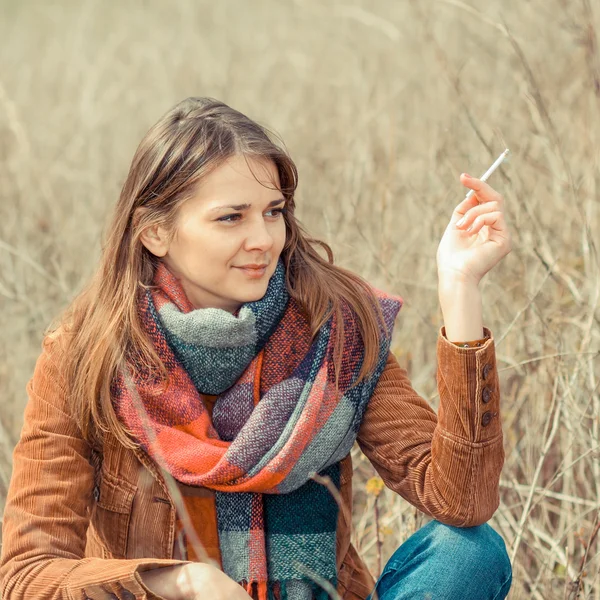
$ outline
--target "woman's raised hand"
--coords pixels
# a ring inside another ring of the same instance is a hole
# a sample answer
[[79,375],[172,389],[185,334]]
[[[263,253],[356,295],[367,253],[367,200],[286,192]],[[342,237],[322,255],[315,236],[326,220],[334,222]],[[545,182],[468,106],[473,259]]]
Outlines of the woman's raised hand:
[[504,198],[486,183],[462,173],[460,183],[476,192],[473,196],[457,205],[442,238],[437,251],[438,276],[447,280],[454,280],[477,285],[483,276],[511,251],[511,237],[504,218]]

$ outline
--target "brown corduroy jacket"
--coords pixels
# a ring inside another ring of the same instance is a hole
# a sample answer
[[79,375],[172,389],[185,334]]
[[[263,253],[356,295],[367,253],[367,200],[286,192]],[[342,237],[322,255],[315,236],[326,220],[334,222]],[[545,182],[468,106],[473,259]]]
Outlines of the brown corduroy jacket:
[[[67,409],[65,383],[61,370],[61,358],[67,350],[61,339],[46,338],[27,390],[29,397],[21,436],[13,455],[13,473],[3,520],[0,575],[3,600],[109,600],[141,600],[158,598],[144,588],[139,573],[148,569],[181,563],[176,544],[177,509],[162,472],[142,451],[127,450],[108,435],[99,464]],[[498,484],[504,456],[499,406],[499,385],[493,336],[485,329],[487,340],[480,348],[461,348],[447,340],[442,327],[437,342],[437,380],[440,399],[438,414],[413,389],[406,373],[391,354],[362,421],[357,441],[388,487],[430,516],[449,525],[472,526],[487,522],[499,504]],[[337,533],[338,590],[343,599],[365,599],[375,583],[350,541],[351,524],[340,510]],[[352,467],[350,455],[342,462],[341,495],[349,514],[352,508]]]

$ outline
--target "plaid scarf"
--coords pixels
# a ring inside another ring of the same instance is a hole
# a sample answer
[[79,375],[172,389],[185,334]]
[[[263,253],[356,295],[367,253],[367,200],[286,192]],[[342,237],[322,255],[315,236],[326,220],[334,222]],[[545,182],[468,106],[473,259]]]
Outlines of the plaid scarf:
[[[224,573],[245,586],[249,594],[261,600],[277,596],[283,600],[327,599],[327,582],[336,589],[336,531],[338,506],[328,488],[312,479],[315,473],[328,477],[339,490],[339,461],[349,453],[356,437],[366,406],[386,363],[394,321],[403,301],[375,290],[385,321],[376,369],[369,378],[353,386],[363,360],[363,345],[350,309],[344,307],[344,350],[336,392],[333,357],[337,320],[332,316],[313,339],[304,313],[286,291],[284,264],[280,260],[263,299],[242,305],[237,315],[215,308],[194,309],[176,278],[161,264],[156,270],[153,287],[140,296],[139,311],[144,327],[168,371],[170,385],[161,394],[156,379],[140,371],[131,378],[117,377],[112,390],[117,413],[144,450],[182,483],[216,490],[217,525]],[[211,420],[200,397],[201,393],[218,395]]]

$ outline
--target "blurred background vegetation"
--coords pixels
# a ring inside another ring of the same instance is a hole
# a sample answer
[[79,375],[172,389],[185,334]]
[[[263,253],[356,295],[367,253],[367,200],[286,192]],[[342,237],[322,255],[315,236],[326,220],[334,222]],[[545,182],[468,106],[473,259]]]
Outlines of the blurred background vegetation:
[[[491,523],[505,538],[515,568],[511,598],[600,598],[598,519],[600,504],[600,331],[598,242],[600,238],[600,48],[600,6],[590,0],[510,0],[490,2],[451,0],[273,0],[77,1],[0,0],[0,318],[0,511],[10,476],[11,454],[22,424],[26,382],[31,376],[44,330],[91,275],[98,257],[105,223],[119,192],[136,145],[150,126],[175,103],[190,95],[217,97],[280,133],[299,168],[298,214],[310,232],[332,244],[337,262],[360,273],[377,286],[404,297],[393,348],[418,391],[436,407],[435,343],[441,318],[437,300],[435,250],[454,206],[464,197],[459,173],[481,174],[506,146],[513,158],[489,183],[504,194],[514,250],[483,282],[485,324],[494,332],[501,380],[506,462],[501,484],[502,504]],[[355,450],[355,543],[376,576],[381,562],[423,522],[412,507],[379,486],[371,465]]]

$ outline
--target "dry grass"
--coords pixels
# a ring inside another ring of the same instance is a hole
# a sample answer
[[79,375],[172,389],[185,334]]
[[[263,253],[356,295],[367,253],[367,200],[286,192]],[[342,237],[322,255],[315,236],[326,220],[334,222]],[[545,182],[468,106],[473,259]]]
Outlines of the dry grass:
[[[574,580],[581,583],[581,598],[600,599],[600,544],[590,543],[600,507],[600,366],[600,274],[597,243],[600,238],[600,51],[598,47],[600,8],[589,0],[541,0],[476,3],[472,0],[338,2],[257,0],[253,3],[139,0],[130,3],[2,0],[0,75],[0,308],[3,343],[0,347],[0,455],[0,495],[4,497],[11,452],[22,422],[26,383],[40,349],[41,332],[89,276],[97,258],[103,223],[117,195],[136,144],[150,125],[175,102],[191,94],[216,96],[280,132],[300,168],[299,214],[311,232],[332,242],[338,262],[366,276],[374,284],[405,297],[393,348],[411,374],[415,388],[435,405],[435,340],[441,320],[436,293],[435,249],[452,209],[463,195],[457,175],[466,170],[479,175],[506,145],[513,151],[513,160],[492,182],[503,192],[514,237],[514,252],[484,280],[485,322],[495,332],[501,379],[507,460],[502,481],[502,505],[493,520],[514,557],[515,580],[510,598],[575,598]],[[356,542],[374,572],[377,568],[374,501],[363,484],[374,474],[366,459],[356,456]],[[386,491],[377,499],[383,559],[419,525],[413,508]]]

